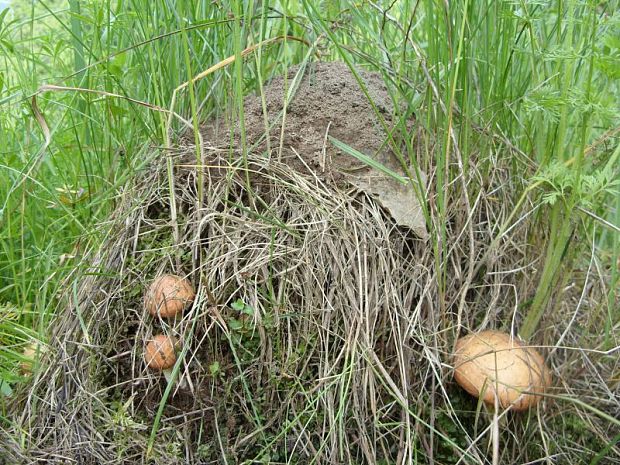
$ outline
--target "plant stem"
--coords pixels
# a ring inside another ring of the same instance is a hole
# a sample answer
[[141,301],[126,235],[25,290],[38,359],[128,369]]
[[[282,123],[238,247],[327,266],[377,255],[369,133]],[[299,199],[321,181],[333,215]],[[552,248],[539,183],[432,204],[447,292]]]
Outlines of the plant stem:
[[532,335],[536,329],[542,317],[559,279],[560,273],[558,272],[572,233],[570,217],[571,208],[566,204],[562,202],[557,202],[552,208],[552,219],[550,237],[550,241],[548,246],[543,269],[539,284],[532,304],[524,319],[519,333],[522,338],[527,341]]

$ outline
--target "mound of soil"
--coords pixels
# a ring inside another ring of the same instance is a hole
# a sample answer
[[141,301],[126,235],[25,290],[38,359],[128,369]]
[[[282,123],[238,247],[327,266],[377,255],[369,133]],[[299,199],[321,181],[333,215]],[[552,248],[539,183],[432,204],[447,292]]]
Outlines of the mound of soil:
[[[427,233],[423,214],[415,188],[424,188],[426,176],[413,165],[407,156],[396,149],[404,146],[403,138],[416,136],[414,119],[410,119],[399,125],[397,114],[402,117],[402,108],[396,110],[381,74],[361,71],[359,77],[365,90],[345,63],[331,62],[327,63],[312,63],[303,68],[298,66],[290,68],[287,74],[271,80],[261,95],[249,96],[244,103],[244,116],[247,146],[251,152],[257,151],[285,163],[301,173],[309,174],[340,188],[352,187],[374,197],[391,215],[397,224],[411,228],[420,238],[427,238]],[[338,140],[389,170],[393,175],[386,174],[335,146],[330,137]],[[215,128],[221,125],[211,125],[205,131],[209,140],[226,144],[228,139],[217,133]],[[235,126],[235,142],[240,146],[240,125]],[[403,177],[400,183],[395,177]]]
[[[171,207],[166,162],[160,159],[136,179],[113,217],[112,232],[100,248],[91,250],[87,260],[94,270],[80,279],[77,293],[70,293],[53,327],[50,356],[27,397],[42,398],[35,412],[28,411],[14,423],[28,431],[28,445],[10,443],[11,460],[29,462],[60,456],[81,463],[218,463],[224,455],[230,463],[358,463],[397,459],[400,448],[389,427],[405,415],[408,393],[391,394],[382,378],[393,377],[398,386],[422,386],[423,380],[413,374],[412,351],[401,344],[408,314],[422,312],[417,300],[429,275],[420,263],[427,249],[410,229],[395,227],[389,200],[414,208],[420,208],[406,199],[410,189],[333,146],[328,134],[390,169],[402,173],[379,119],[392,129],[392,102],[378,74],[361,73],[378,115],[345,65],[315,64],[273,80],[265,88],[265,114],[260,96],[249,97],[245,103],[248,157],[230,156],[231,131],[239,144],[239,129],[213,121],[205,129],[205,167],[186,162],[195,158],[195,146],[182,146],[174,159],[174,211]],[[173,322],[154,318],[144,309],[144,293],[151,281],[165,272],[188,277],[198,292],[194,304]],[[145,343],[157,333],[174,335],[185,351],[176,384],[171,390],[164,376],[145,367]],[[154,427],[159,433],[148,458],[145,446]],[[197,206],[197,189],[204,178],[204,200]],[[286,99],[290,82],[298,82],[293,97]]]
[[[303,70],[298,67],[291,68],[285,76],[279,76],[270,81],[264,90],[265,110],[270,127],[268,142],[265,137],[266,125],[262,96],[249,96],[244,105],[247,142],[261,151],[271,148],[271,156],[279,156],[279,147],[282,146],[282,160],[295,166],[302,171],[309,171],[299,164],[301,157],[306,164],[320,173],[328,173],[339,180],[343,175],[370,171],[369,167],[336,149],[326,136],[331,136],[391,167],[398,165],[386,140],[386,135],[370,102],[346,64],[336,63],[313,63]],[[392,130],[394,107],[381,76],[376,73],[361,72],[360,76],[366,87],[369,96],[387,127]]]
[[[389,94],[378,74],[360,73],[373,106],[346,65],[334,63],[291,69],[286,77],[276,78],[265,87],[263,97],[249,97],[244,104],[249,151],[245,160],[229,148],[231,135],[239,142],[239,128],[214,121],[203,129],[205,165],[186,162],[195,158],[196,147],[183,145],[173,159],[175,177],[170,181],[165,157],[159,157],[132,183],[112,217],[110,234],[83,259],[92,267],[69,287],[52,327],[49,348],[31,385],[8,408],[9,427],[0,424],[0,463],[161,464],[254,463],[402,464],[417,461],[487,463],[487,442],[479,442],[481,413],[477,402],[453,384],[446,359],[459,332],[512,320],[517,303],[518,272],[523,265],[529,215],[513,229],[475,282],[465,279],[472,258],[487,254],[497,231],[488,224],[515,206],[510,197],[486,203],[484,196],[468,211],[462,211],[459,191],[449,191],[451,210],[445,233],[450,246],[443,269],[421,238],[426,234],[413,188],[425,188],[423,174],[416,172],[417,183],[403,184],[397,179],[416,166],[396,160],[404,137],[415,137],[414,120],[399,125]],[[188,277],[198,294],[181,319],[163,322],[144,310],[144,293],[152,280],[166,272]],[[156,333],[172,334],[183,346],[177,381],[172,389],[162,374],[148,369],[144,361],[145,342]],[[505,435],[505,463],[527,463],[548,456],[548,450],[534,443],[526,449],[521,445],[537,435],[538,423],[527,421]],[[489,166],[489,190],[503,196],[500,163]],[[385,169],[372,169],[347,149],[337,149],[328,136],[345,143]],[[146,450],[152,430],[158,432],[150,450]],[[199,189],[205,195],[200,206],[196,200]],[[473,238],[463,233],[469,224]]]

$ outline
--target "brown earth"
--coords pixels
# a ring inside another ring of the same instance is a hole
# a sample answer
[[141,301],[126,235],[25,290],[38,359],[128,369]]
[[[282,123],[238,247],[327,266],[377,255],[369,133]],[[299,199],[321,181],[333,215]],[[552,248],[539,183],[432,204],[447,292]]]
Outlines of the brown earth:
[[[414,166],[408,162],[401,163],[392,146],[403,147],[403,137],[416,137],[415,122],[411,119],[405,123],[406,131],[400,129],[392,100],[380,73],[360,71],[359,75],[366,88],[368,98],[345,62],[310,63],[303,69],[298,66],[290,68],[286,75],[275,77],[264,88],[263,95],[248,96],[244,103],[246,142],[249,150],[266,154],[293,167],[298,172],[313,175],[337,188],[353,187],[374,197],[392,216],[399,225],[411,227],[419,237],[426,238],[427,234],[423,214],[412,181],[401,182],[335,147],[327,136],[331,136],[376,161],[397,175],[404,176],[408,172],[412,179],[417,179]],[[229,126],[220,122],[206,126],[203,132],[208,145],[222,146],[229,143],[229,132],[215,129]],[[240,124],[235,127],[236,147],[241,147]],[[425,173],[419,172],[421,183],[425,184]],[[390,142],[384,127],[393,134]]]

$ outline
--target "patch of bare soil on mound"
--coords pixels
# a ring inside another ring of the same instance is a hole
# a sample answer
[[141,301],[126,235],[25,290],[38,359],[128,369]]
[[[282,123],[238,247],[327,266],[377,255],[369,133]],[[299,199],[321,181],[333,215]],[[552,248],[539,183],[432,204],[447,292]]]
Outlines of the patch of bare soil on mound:
[[[249,96],[244,103],[246,140],[249,151],[264,153],[290,166],[300,173],[309,174],[338,187],[351,186],[374,197],[391,215],[397,224],[411,228],[419,237],[426,238],[427,234],[423,213],[415,189],[425,188],[425,175],[406,159],[408,155],[394,152],[393,147],[404,147],[403,138],[415,138],[417,134],[413,118],[399,124],[397,114],[402,116],[402,108],[395,112],[394,104],[380,74],[361,71],[359,76],[365,88],[365,92],[347,65],[339,62],[313,63],[304,68],[292,67],[285,76],[279,76],[271,80],[261,95]],[[338,140],[389,170],[393,175],[387,174],[336,147],[330,138]],[[219,145],[219,140],[226,144],[228,130],[217,131],[226,124],[212,124],[204,128],[206,139]],[[241,146],[240,125],[236,125],[234,131],[237,148]],[[400,183],[395,176],[403,177]]]
[[[328,173],[338,178],[347,173],[368,172],[369,167],[337,150],[327,139],[327,134],[386,164],[395,165],[394,155],[386,143],[386,135],[371,104],[346,64],[337,63],[317,63],[309,65],[301,77],[299,67],[291,68],[287,75],[274,78],[264,90],[264,97],[270,128],[268,144],[265,138],[265,121],[261,96],[252,96],[246,99],[244,108],[247,139],[250,145],[255,145],[259,151],[266,151],[269,145],[273,155],[277,156],[282,135],[282,161],[296,165],[302,171],[309,171],[299,164],[300,156],[309,167],[321,173]],[[393,104],[381,76],[376,73],[361,72],[360,75],[376,108],[388,127],[392,128]],[[279,113],[284,111],[288,93],[292,94],[286,109],[286,115]],[[296,78],[301,80],[296,91],[294,87]],[[282,129],[282,119],[285,123]]]

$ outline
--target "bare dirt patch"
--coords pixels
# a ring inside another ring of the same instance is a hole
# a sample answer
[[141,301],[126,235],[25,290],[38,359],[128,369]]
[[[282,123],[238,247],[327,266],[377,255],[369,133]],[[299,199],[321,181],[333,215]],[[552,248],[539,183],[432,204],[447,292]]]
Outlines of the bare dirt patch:
[[[391,215],[397,224],[409,227],[420,237],[427,238],[424,216],[415,189],[425,190],[426,176],[402,150],[405,138],[409,138],[415,148],[420,134],[413,118],[398,121],[403,117],[403,108],[396,108],[380,74],[361,71],[357,72],[365,90],[345,63],[312,63],[303,68],[293,66],[285,76],[279,76],[270,81],[261,95],[248,96],[244,104],[245,127],[247,142],[250,151],[264,154],[295,169],[299,173],[315,176],[337,188],[354,188],[373,196]],[[403,183],[336,147],[330,138],[335,138],[372,159],[399,176],[409,177],[410,181]],[[204,128],[207,140],[217,144],[227,140],[229,125],[220,122]],[[235,124],[234,137],[238,148],[241,143],[240,124]]]

